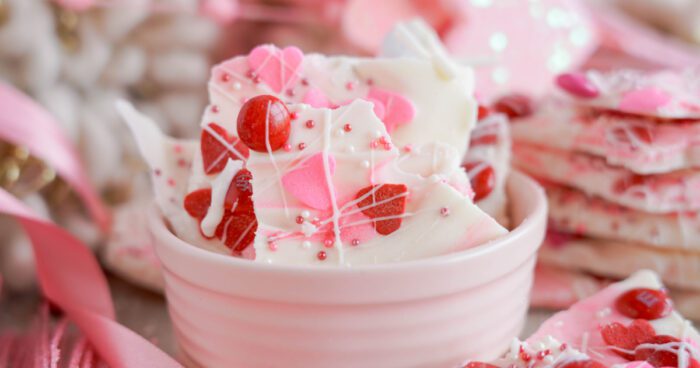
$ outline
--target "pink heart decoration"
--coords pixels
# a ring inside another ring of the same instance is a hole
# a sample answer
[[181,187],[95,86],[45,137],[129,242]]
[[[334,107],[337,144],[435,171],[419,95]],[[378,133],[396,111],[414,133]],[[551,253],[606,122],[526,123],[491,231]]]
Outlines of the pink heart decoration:
[[376,88],[371,88],[368,94],[367,99],[375,103],[375,113],[384,123],[389,134],[399,125],[410,123],[413,119],[415,115],[415,108],[411,101],[404,97],[398,94]]
[[653,87],[646,88],[627,92],[622,98],[618,107],[623,111],[635,113],[645,113],[654,112],[659,108],[668,104],[671,100],[671,96],[666,92]]
[[303,98],[302,102],[310,105],[315,108],[328,108],[332,106],[330,101],[324,93],[320,89],[316,88],[310,88]]
[[[324,160],[322,152],[312,156],[302,163],[300,167],[293,170],[285,174],[282,178],[282,182],[284,189],[304,204],[314,209],[323,210],[330,208],[331,206],[330,190],[335,190],[328,187],[324,167]],[[328,162],[331,177],[335,171],[335,160],[333,156],[329,154]]]
[[248,57],[248,63],[252,70],[276,93],[280,93],[284,90],[289,88],[299,78],[299,71],[304,55],[301,50],[296,47],[288,47],[280,49],[273,45],[262,45],[253,49]]

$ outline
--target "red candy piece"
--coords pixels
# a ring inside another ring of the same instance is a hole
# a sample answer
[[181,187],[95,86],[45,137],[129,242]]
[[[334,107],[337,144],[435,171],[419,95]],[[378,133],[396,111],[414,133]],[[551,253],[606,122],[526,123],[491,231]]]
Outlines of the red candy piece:
[[245,169],[240,169],[234,177],[227,191],[224,204],[225,209],[229,210],[233,208],[235,203],[239,198],[244,197],[248,197],[252,196],[252,185],[250,182],[252,179],[252,175],[249,170]]
[[[614,322],[603,327],[601,333],[603,340],[608,344],[625,350],[634,351],[637,346],[651,340],[656,334],[652,325],[646,320],[636,319],[630,325],[626,327],[618,322]],[[630,360],[634,359],[634,354],[625,353],[620,351],[614,350],[617,354]]]
[[576,360],[578,361],[574,361],[562,364],[557,365],[556,368],[606,368],[606,366],[596,361],[590,360]]
[[486,106],[479,104],[478,107],[478,111],[477,120],[481,120],[487,117],[490,113],[490,111]]
[[[655,347],[638,347],[635,351],[634,359],[640,361],[646,361],[654,367],[679,367],[678,356],[678,352],[681,346],[681,340],[678,339],[672,336],[664,335],[657,335],[644,344],[658,345]],[[700,364],[697,360],[693,359],[688,351],[686,349],[686,355],[689,360],[688,368],[699,368]],[[673,344],[673,345],[663,347],[667,344]]]
[[491,364],[480,362],[471,362],[464,366],[464,368],[497,368],[499,367]]
[[268,95],[260,95],[250,99],[242,106],[237,119],[237,125],[238,133],[242,141],[251,149],[258,152],[268,152],[268,143],[271,151],[275,151],[283,147],[289,138],[291,130],[290,122],[291,118],[290,114],[285,104],[276,97]]
[[[216,136],[212,135],[208,130],[203,129],[201,135],[201,143],[200,147],[201,151],[204,170],[206,174],[213,174],[221,172],[224,169],[229,158],[234,160],[247,159],[249,155],[249,150],[238,137],[231,135],[222,127],[215,123],[211,123],[207,126],[215,132]],[[226,144],[220,141],[224,140]]]
[[478,201],[488,196],[494,189],[496,182],[495,172],[491,165],[488,164],[481,161],[467,162],[463,165],[469,177],[472,188],[475,194],[474,201]]
[[[361,189],[356,195],[357,205],[365,215],[373,219],[373,225],[376,232],[382,235],[389,235],[400,228],[402,221],[401,215],[405,212],[406,201],[408,190],[405,184],[379,184]],[[373,192],[373,194],[367,194]]]
[[217,227],[215,234],[217,238],[221,239],[227,247],[231,249],[234,254],[239,254],[249,246],[254,241],[257,228],[257,220],[253,208],[252,200],[248,197],[241,197],[234,211],[226,211],[222,220]]
[[492,109],[496,111],[507,115],[511,119],[523,118],[531,115],[534,110],[530,98],[524,95],[518,94],[511,94],[500,98],[493,104]]
[[667,316],[671,313],[673,306],[671,301],[663,290],[640,288],[636,288],[628,291],[619,296],[615,305],[617,310],[622,314],[628,317],[636,319],[638,318],[648,320],[652,320],[662,318]]
[[204,189],[199,189],[192,192],[187,195],[184,200],[184,207],[187,213],[191,216],[199,220],[203,219],[206,215],[211,204],[211,200],[212,192],[210,188],[206,188]]

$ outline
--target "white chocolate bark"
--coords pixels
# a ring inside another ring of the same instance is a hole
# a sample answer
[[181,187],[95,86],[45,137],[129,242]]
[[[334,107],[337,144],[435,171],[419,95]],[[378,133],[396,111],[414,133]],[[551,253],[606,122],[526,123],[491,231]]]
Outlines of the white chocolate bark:
[[541,102],[533,115],[516,121],[511,126],[511,131],[514,141],[571,151],[580,151],[604,158],[609,165],[625,167],[636,174],[654,174],[700,166],[700,122],[669,122],[660,124],[648,118],[628,115],[622,116],[614,114],[596,112],[573,105],[569,101],[555,97],[551,97]]
[[[262,94],[273,94],[288,103],[304,102],[316,107],[337,107],[359,98],[382,104],[380,108],[386,115],[383,119],[395,144],[400,147],[410,146],[416,147],[437,142],[455,147],[461,158],[467,150],[470,132],[476,121],[476,103],[473,96],[475,83],[472,69],[458,64],[447,57],[443,46],[431,31],[424,26],[412,23],[411,27],[404,27],[401,34],[416,42],[406,43],[402,39],[394,36],[387,39],[387,56],[365,58],[311,54],[305,55],[298,49],[291,47],[280,49],[272,45],[258,46],[250,55],[237,57],[222,63],[214,68],[209,85],[210,105],[202,119],[202,127],[214,121],[236,135],[236,118],[241,106],[248,98]],[[205,174],[195,166],[193,170],[194,181],[198,183]]]
[[[621,314],[615,308],[616,298],[626,291],[637,288],[661,289],[663,286],[656,275],[649,271],[639,271],[626,280],[611,285],[602,291],[572,306],[569,310],[556,314],[544,323],[537,332],[526,341],[534,342],[551,337],[562,342],[566,342],[569,347],[588,355],[593,359],[607,366],[618,364],[624,365],[631,363],[618,355],[603,341],[600,331],[601,326],[616,322],[626,325],[633,320]],[[669,335],[682,340],[686,346],[697,359],[698,349],[697,345],[700,340],[700,336],[689,321],[685,320],[681,315],[674,311],[666,317],[649,321],[658,335]]]
[[[313,108],[306,105],[289,105],[299,122],[314,121],[313,129],[299,123],[293,123],[289,141],[293,147],[305,142],[305,149],[286,152],[282,150],[271,153],[252,152],[247,165],[253,175],[253,198],[259,225],[255,242],[256,260],[271,263],[296,264],[323,264],[348,266],[403,261],[433,256],[477,246],[504,234],[506,230],[473,204],[469,196],[457,190],[448,182],[449,176],[434,174],[427,177],[419,174],[423,170],[405,171],[399,163],[399,151],[393,144],[373,144],[380,141],[391,142],[381,121],[374,114],[370,102],[358,100],[337,109]],[[359,192],[369,185],[405,184],[408,189],[405,211],[394,217],[403,219],[400,228],[388,235],[377,234],[372,227],[373,219],[363,214],[359,207]],[[308,193],[297,193],[297,185],[302,185],[316,193],[311,199]],[[297,182],[300,170],[307,170],[306,177],[314,177],[318,180],[304,179],[301,184]],[[351,131],[345,131],[344,124],[351,124]],[[467,175],[461,171],[463,183]],[[430,237],[438,232],[441,237]],[[319,259],[320,251],[325,255]]]
[[[540,263],[535,270],[535,280],[531,297],[531,306],[540,308],[559,309],[564,309],[569,307],[573,304],[588,297],[601,290],[614,281],[590,274],[578,271],[564,269]],[[696,321],[700,320],[700,292],[690,290],[670,289],[669,291],[676,310],[685,317]]]
[[700,252],[700,219],[696,213],[681,213],[655,214],[626,208],[595,197],[590,197],[579,191],[555,185],[551,185],[546,188],[549,205],[550,226],[556,230],[594,237],[648,245],[664,249],[685,250],[695,252]]
[[[575,304],[565,311],[559,312],[544,322],[538,330],[524,342],[514,341],[509,352],[505,354],[503,358],[490,363],[497,367],[512,368],[562,367],[574,362],[594,361],[606,367],[623,368],[652,368],[653,366],[644,361],[636,361],[632,358],[628,359],[616,353],[620,349],[612,346],[606,342],[601,331],[605,326],[616,323],[626,327],[634,320],[619,312],[616,306],[617,298],[627,291],[640,288],[660,290],[663,286],[656,275],[650,271],[639,271],[626,280],[613,284]],[[655,336],[664,335],[676,338],[680,341],[669,344],[640,343],[639,348],[671,352],[678,354],[678,367],[689,368],[691,359],[700,360],[700,351],[698,347],[700,336],[689,321],[685,320],[678,312],[672,311],[668,315],[648,321]]]
[[612,278],[624,278],[640,269],[649,269],[658,273],[662,280],[671,287],[700,291],[700,254],[680,251],[664,250],[637,244],[606,240],[583,238],[561,234],[549,234],[539,254],[539,262],[568,269],[585,271]]
[[700,70],[695,67],[682,70],[645,71],[628,69],[622,69],[604,72],[592,70],[582,75],[592,88],[597,92],[595,96],[582,97],[576,94],[569,94],[577,104],[596,108],[665,119],[700,119]]
[[610,202],[641,211],[659,214],[690,211],[697,211],[700,207],[700,171],[690,169],[646,176],[637,175],[623,168],[608,165],[603,158],[574,152],[520,143],[515,143],[514,148],[514,157],[513,162],[515,166],[542,180],[575,188],[591,196],[598,196]]

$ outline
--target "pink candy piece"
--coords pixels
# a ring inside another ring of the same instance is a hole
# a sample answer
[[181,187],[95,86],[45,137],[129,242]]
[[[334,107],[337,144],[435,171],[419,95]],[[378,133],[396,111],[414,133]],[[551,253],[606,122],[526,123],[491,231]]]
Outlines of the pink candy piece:
[[658,109],[668,104],[671,100],[671,96],[665,91],[652,87],[651,87],[641,89],[628,92],[623,96],[619,105],[619,109],[626,112],[639,113],[645,113],[654,112]]
[[[330,190],[334,189],[328,187],[324,166],[324,158],[322,153],[317,153],[302,163],[300,167],[285,174],[282,178],[282,184],[285,190],[290,193],[302,203],[314,209],[324,210],[331,207]],[[329,154],[328,159],[329,172],[331,177],[335,171],[335,160],[333,156]]]
[[558,86],[572,95],[583,98],[596,98],[599,94],[599,89],[582,73],[565,73],[560,75],[555,79]]
[[302,63],[304,56],[301,50],[295,47],[288,47],[280,49],[272,45],[263,45],[257,47],[252,50],[248,57],[248,61],[249,65],[255,74],[261,78],[274,92],[279,93],[288,88],[299,78],[299,69]]
[[317,88],[310,88],[304,97],[302,102],[310,105],[315,108],[327,108],[331,107],[331,102],[324,93],[324,92]]
[[375,104],[375,113],[384,123],[390,134],[397,126],[411,122],[415,115],[415,108],[412,102],[406,98],[398,94],[376,88],[371,88],[367,97],[372,102]]

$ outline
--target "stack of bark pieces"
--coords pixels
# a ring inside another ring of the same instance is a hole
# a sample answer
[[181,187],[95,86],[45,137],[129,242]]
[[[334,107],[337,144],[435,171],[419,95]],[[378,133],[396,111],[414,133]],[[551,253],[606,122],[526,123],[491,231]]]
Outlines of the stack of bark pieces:
[[548,191],[551,232],[540,254],[541,267],[555,267],[570,273],[573,278],[593,275],[616,279],[625,277],[642,268],[655,270],[669,287],[682,295],[679,305],[689,304],[688,316],[698,318],[700,309],[694,301],[700,293],[700,124],[700,75],[694,70],[645,73],[628,69],[603,73],[565,74],[556,79],[563,94],[545,98],[534,107],[530,106],[511,125],[514,142],[514,166],[540,180]]

